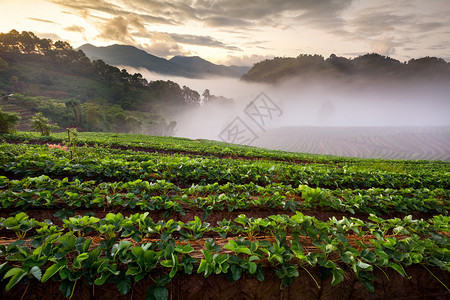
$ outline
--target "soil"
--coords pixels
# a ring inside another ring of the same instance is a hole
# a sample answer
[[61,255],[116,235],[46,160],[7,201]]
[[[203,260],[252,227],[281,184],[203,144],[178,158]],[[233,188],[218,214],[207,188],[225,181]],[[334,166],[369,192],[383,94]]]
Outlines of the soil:
[[[226,299],[290,299],[294,300],[303,299],[349,299],[353,300],[366,299],[427,299],[444,300],[450,298],[450,292],[421,266],[412,266],[406,269],[411,279],[404,278],[392,269],[385,269],[386,274],[379,270],[373,270],[376,277],[374,282],[375,292],[369,292],[358,279],[353,276],[351,270],[346,270],[344,282],[334,287],[331,286],[331,277],[321,280],[320,275],[316,269],[308,269],[322,288],[319,289],[307,272],[301,269],[299,271],[300,276],[287,288],[280,288],[280,281],[276,276],[273,270],[265,269],[265,281],[259,282],[255,277],[245,276],[235,282],[230,281],[221,275],[212,275],[207,278],[200,274],[184,275],[178,275],[166,286],[169,291],[169,299],[194,299],[202,300],[213,299],[217,300]],[[72,299],[86,300],[97,299],[117,300],[144,299],[148,288],[155,284],[148,277],[134,284],[132,290],[126,295],[121,295],[114,284],[108,283],[101,286],[91,286],[83,279],[78,282]],[[36,280],[32,280],[29,284],[19,284],[7,293],[2,285],[0,299],[47,300],[45,299],[61,300],[65,299],[59,290],[59,282],[52,282],[40,283]],[[436,268],[430,269],[443,283],[450,281],[449,273]]]

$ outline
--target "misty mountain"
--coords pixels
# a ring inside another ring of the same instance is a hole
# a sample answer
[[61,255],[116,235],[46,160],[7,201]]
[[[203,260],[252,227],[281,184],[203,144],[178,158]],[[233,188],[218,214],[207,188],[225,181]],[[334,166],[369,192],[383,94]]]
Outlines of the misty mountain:
[[175,56],[168,61],[171,62],[179,66],[187,69],[194,74],[201,74],[201,77],[212,76],[238,77],[242,76],[246,72],[240,73],[226,66],[222,65],[217,65],[212,63],[197,56],[190,57],[182,56]]
[[86,44],[78,48],[85,53],[87,57],[93,60],[102,59],[105,63],[117,66],[129,66],[135,68],[144,68],[156,73],[167,75],[178,76],[192,78],[201,78],[213,76],[239,77],[246,73],[250,68],[244,67],[235,66],[229,67],[222,65],[217,65],[212,63],[197,56],[192,57],[180,56],[176,56],[169,60],[150,54],[133,46],[125,45],[114,45],[103,47],[97,47],[90,44]]
[[337,56],[333,54],[327,59],[320,55],[300,55],[294,58],[284,57],[277,57],[256,63],[241,79],[245,81],[273,83],[278,81],[295,77],[314,78],[332,78],[367,79],[371,81],[384,81],[418,79],[425,79],[435,81],[443,81],[450,80],[450,64],[441,58],[431,57],[425,57],[417,59],[411,59],[407,62],[401,62],[395,59],[374,53],[362,55],[352,59]]

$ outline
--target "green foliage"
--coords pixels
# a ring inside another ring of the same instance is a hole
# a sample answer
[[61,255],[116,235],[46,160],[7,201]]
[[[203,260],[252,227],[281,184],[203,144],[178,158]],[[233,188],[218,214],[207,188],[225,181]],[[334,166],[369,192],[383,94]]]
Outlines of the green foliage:
[[[49,117],[61,127],[75,126],[86,130],[132,132],[144,132],[165,135],[173,133],[173,129],[164,119],[180,107],[188,104],[199,105],[198,92],[186,87],[182,90],[176,82],[159,80],[148,83],[139,73],[131,74],[125,70],[106,64],[100,60],[90,61],[81,50],[76,51],[66,42],[38,38],[31,32],[12,30],[8,33],[0,33],[0,89],[26,94],[30,91],[35,95],[45,95],[29,106]],[[112,105],[117,105],[125,111],[123,115],[119,114],[108,115],[107,111]],[[107,100],[102,105],[88,106],[87,103],[95,103],[98,98]]]
[[374,53],[363,55],[350,59],[332,54],[326,59],[319,55],[308,55],[302,54],[295,58],[285,58],[277,57],[256,63],[242,79],[249,81],[264,82],[272,83],[288,77],[301,76],[305,78],[316,76],[321,78],[325,77],[340,78],[338,77],[359,78],[365,77],[369,80],[377,79],[384,80],[388,77],[397,80],[433,78],[444,82],[450,78],[450,64],[445,62],[443,59],[434,57],[426,57],[418,59],[412,59],[404,64],[397,60]]
[[[91,285],[115,284],[120,294],[131,294],[135,283],[145,278],[152,280],[145,296],[149,299],[168,299],[167,286],[176,275],[198,273],[205,277],[221,273],[230,280],[238,280],[244,276],[252,276],[263,282],[265,273],[274,272],[283,288],[306,273],[317,283],[338,286],[350,275],[357,277],[369,291],[374,291],[375,270],[390,270],[409,279],[409,266],[423,266],[431,271],[439,269],[450,273],[449,204],[449,164],[444,162],[384,161],[378,165],[379,161],[312,156],[259,149],[213,142],[171,138],[72,132],[65,144],[77,151],[76,160],[69,158],[64,150],[49,149],[45,142],[62,143],[65,133],[44,139],[36,134],[2,136],[6,140],[35,142],[36,144],[0,144],[0,207],[21,213],[0,219],[0,231],[3,236],[19,238],[0,246],[0,257],[5,263],[0,266],[0,274],[6,289],[33,280],[58,282],[63,296],[71,297],[84,280]],[[36,208],[57,210],[58,225],[32,218],[25,211]],[[346,216],[322,221],[303,213],[311,210],[349,212]],[[205,217],[216,211],[239,211],[239,216],[213,223],[199,217],[203,213]],[[249,216],[246,211],[268,211],[267,217]],[[179,215],[188,212],[194,217],[181,221]],[[419,212],[429,217],[421,219],[412,217]],[[358,219],[347,215],[357,212],[364,217]],[[83,209],[89,211],[82,216],[73,213]],[[157,220],[150,217],[151,211],[158,212]],[[399,172],[384,168],[392,164]],[[99,211],[106,211],[106,215],[95,215]],[[145,151],[132,151],[133,146]],[[231,153],[240,159],[229,157]]]
[[0,134],[9,133],[11,133],[19,121],[20,120],[20,116],[18,114],[14,113],[4,112],[0,106]]
[[32,117],[31,122],[32,129],[33,129],[41,133],[42,136],[50,136],[51,131],[58,128],[58,126],[50,124],[50,120],[48,118],[44,117],[42,113],[38,112]]

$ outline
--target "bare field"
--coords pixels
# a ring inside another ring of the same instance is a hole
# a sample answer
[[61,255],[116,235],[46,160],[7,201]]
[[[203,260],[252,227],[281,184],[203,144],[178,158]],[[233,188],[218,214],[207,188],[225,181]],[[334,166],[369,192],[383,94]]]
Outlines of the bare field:
[[434,160],[450,161],[450,127],[445,127],[282,127],[275,129],[271,129],[260,135],[253,144],[255,146],[278,150],[319,154],[326,154],[351,157],[391,159]]

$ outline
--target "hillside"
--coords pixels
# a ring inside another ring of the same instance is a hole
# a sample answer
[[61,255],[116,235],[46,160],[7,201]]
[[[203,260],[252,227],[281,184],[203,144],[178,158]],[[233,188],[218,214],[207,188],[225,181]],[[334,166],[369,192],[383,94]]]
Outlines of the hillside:
[[[15,104],[24,109],[39,111],[62,127],[73,126],[82,130],[99,131],[138,132],[152,134],[171,134],[177,124],[170,119],[177,112],[189,106],[198,106],[201,100],[214,100],[213,94],[209,99],[201,99],[200,93],[185,86],[181,88],[176,82],[159,80],[149,82],[138,73],[132,74],[107,64],[101,60],[91,60],[80,50],[75,50],[66,42],[38,38],[31,32],[18,32],[13,29],[10,33],[0,33],[0,95],[14,94]],[[149,56],[145,52],[132,48],[142,55]],[[162,60],[155,57],[155,65]]]
[[434,57],[425,57],[417,59],[412,59],[404,63],[394,59],[374,53],[360,56],[352,59],[348,59],[344,57],[339,57],[333,54],[327,59],[319,55],[300,55],[295,58],[283,58],[277,57],[272,59],[268,59],[255,64],[241,79],[245,81],[273,83],[292,78],[297,77],[321,79],[336,79],[343,78],[373,81],[409,80],[422,79],[445,82],[450,80],[450,63],[445,62],[443,59]]
[[222,65],[217,65],[210,62],[199,57],[176,56],[169,60],[155,56],[133,46],[125,45],[114,45],[102,47],[97,47],[90,44],[86,44],[79,47],[91,60],[101,59],[107,63],[116,66],[130,66],[137,69],[144,68],[156,73],[167,75],[178,76],[192,78],[200,78],[212,76],[239,77],[249,69],[244,68],[229,67]]

